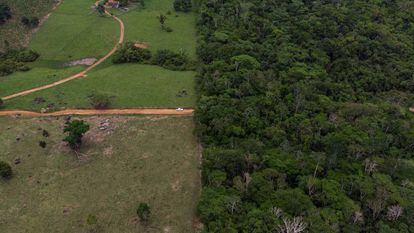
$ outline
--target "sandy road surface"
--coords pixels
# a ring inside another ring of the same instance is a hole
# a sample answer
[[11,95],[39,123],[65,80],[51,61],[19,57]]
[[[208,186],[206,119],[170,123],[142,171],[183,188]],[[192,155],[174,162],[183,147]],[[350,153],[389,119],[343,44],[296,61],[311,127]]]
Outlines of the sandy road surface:
[[20,110],[6,110],[0,111],[0,116],[12,116],[35,117],[63,116],[70,115],[168,115],[187,116],[191,116],[195,110],[191,109],[185,109],[181,111],[174,109],[170,109],[166,108],[162,109],[148,108],[139,108],[135,109],[104,109],[100,110],[96,109],[68,109],[60,111],[47,113],[42,113]]

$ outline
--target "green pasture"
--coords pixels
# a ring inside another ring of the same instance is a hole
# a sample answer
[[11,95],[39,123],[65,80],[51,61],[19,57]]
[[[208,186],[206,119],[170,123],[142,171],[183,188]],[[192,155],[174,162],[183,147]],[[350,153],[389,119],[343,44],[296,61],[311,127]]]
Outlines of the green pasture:
[[[133,64],[113,65],[109,64],[105,67],[102,67],[95,71],[90,73],[87,77],[72,81],[62,85],[13,99],[5,102],[5,108],[10,109],[27,109],[37,111],[48,106],[53,106],[52,111],[62,108],[91,108],[89,96],[95,93],[105,94],[113,97],[112,100],[111,108],[157,107],[191,107],[195,105],[194,81],[195,72],[184,72],[172,71],[156,66]],[[34,104],[34,99],[39,97],[43,98],[46,102],[38,104]],[[178,93],[184,90],[187,92],[187,96],[177,96]]]
[[[199,158],[196,140],[192,133],[193,129],[192,118],[188,117],[104,117],[96,117],[82,118],[91,124],[91,130],[84,136],[84,146],[78,157],[62,142],[64,118],[15,119],[2,117],[0,121],[0,159],[12,164],[14,175],[10,181],[0,180],[0,232],[22,233],[27,232],[99,232],[118,233],[141,232],[193,232],[193,225],[195,218],[195,207],[199,193]],[[152,214],[149,225],[144,226],[137,217],[136,210],[140,201],[150,204]],[[89,226],[86,220],[90,214],[96,217],[97,223]],[[108,130],[101,130],[97,127],[108,118],[109,124]],[[46,149],[39,146],[39,141],[46,141]],[[43,129],[49,133],[49,137],[42,136]],[[16,159],[21,161],[17,164],[13,164]]]
[[[5,102],[5,108],[38,110],[50,104],[55,108],[68,107],[90,108],[88,96],[98,92],[108,94],[114,97],[112,107],[193,107],[195,102],[194,87],[194,80],[195,72],[185,72],[171,71],[155,66],[134,64],[114,65],[109,60],[90,72],[86,78],[74,81],[46,90]],[[99,58],[108,52],[118,40],[119,32],[119,24],[108,16],[100,16],[90,8],[95,0],[69,0],[63,2],[31,39],[30,48],[39,52],[41,56],[37,62],[30,64],[32,70],[25,72],[18,72],[5,77],[0,77],[0,96],[4,96],[50,83],[75,74],[87,66],[79,66],[68,68],[62,65],[68,62],[84,58]],[[144,8],[133,4],[128,12],[124,12],[117,10],[111,10],[124,21],[126,29],[126,41],[147,42],[150,50],[165,49],[170,49],[174,51],[185,51],[191,58],[195,58],[195,17],[193,13],[177,13],[172,9],[173,1],[147,0]],[[161,29],[157,16],[161,13],[167,15],[166,25],[172,28],[173,32],[166,32]],[[35,97],[43,97],[47,102],[38,105],[32,103]],[[187,91],[188,95],[184,97],[176,97],[177,93],[183,90]]]

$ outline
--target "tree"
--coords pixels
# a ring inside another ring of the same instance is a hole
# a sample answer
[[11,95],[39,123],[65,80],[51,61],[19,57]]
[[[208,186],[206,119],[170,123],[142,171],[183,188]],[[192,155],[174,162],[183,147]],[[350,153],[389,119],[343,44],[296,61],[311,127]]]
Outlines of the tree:
[[11,16],[11,11],[9,6],[4,3],[0,3],[0,25],[4,23],[9,19],[10,19],[12,15]]
[[31,17],[23,16],[21,19],[22,25],[23,23],[26,27],[30,28],[34,28],[38,26],[40,22],[40,20],[36,17]]
[[140,203],[137,209],[137,214],[141,221],[145,223],[149,223],[148,222],[150,218],[151,212],[149,205],[146,203]]
[[192,7],[192,1],[190,0],[175,0],[173,6],[174,4],[174,9],[177,11],[187,12],[191,11]]
[[90,104],[91,104],[93,108],[98,109],[105,109],[109,107],[111,103],[111,98],[109,95],[100,93],[98,93],[90,96]]
[[100,2],[97,6],[96,4],[96,9],[97,11],[101,16],[105,14],[106,10],[104,5],[105,4],[101,2],[101,4]]
[[162,29],[164,29],[166,20],[167,20],[167,18],[164,14],[160,14],[158,17],[160,24]]
[[71,149],[75,150],[76,151],[80,149],[82,142],[82,138],[85,133],[89,130],[89,126],[85,121],[81,120],[72,120],[74,121],[67,122],[65,127],[64,129],[64,133],[69,133],[69,135],[64,138],[63,141],[67,142]]
[[295,217],[291,220],[286,218],[283,218],[283,224],[279,226],[278,232],[281,233],[299,233],[304,232],[307,226],[307,225],[303,220],[301,217]]
[[12,170],[11,166],[7,163],[3,161],[0,161],[0,176],[5,179],[10,179],[13,173]]
[[140,63],[147,63],[151,59],[152,55],[150,51],[148,49],[142,48],[135,46],[135,43],[130,42],[126,42],[121,48],[117,50],[113,56],[112,62],[116,64],[121,63],[131,63],[135,62]]

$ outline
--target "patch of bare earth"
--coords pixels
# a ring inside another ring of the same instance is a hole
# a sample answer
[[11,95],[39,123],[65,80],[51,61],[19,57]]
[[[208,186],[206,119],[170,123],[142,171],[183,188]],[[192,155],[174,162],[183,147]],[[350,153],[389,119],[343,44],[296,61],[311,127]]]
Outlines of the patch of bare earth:
[[194,232],[200,232],[202,231],[204,226],[200,219],[197,217],[196,216],[193,220],[193,226]]
[[90,126],[90,130],[85,134],[84,139],[85,143],[97,143],[101,142],[107,137],[111,135],[114,131],[114,130],[118,128],[121,123],[126,123],[129,119],[130,118],[122,117],[91,117],[87,119],[87,121]]
[[80,65],[85,65],[89,66],[95,63],[98,60],[95,58],[86,58],[78,60],[77,60],[66,63],[64,66],[68,66],[68,67]]
[[134,44],[134,47],[143,49],[147,49],[149,46],[147,43],[143,42],[138,42]]
[[173,192],[178,192],[176,191],[180,190],[181,187],[180,180],[179,179],[175,180],[171,185],[171,189],[172,187]]

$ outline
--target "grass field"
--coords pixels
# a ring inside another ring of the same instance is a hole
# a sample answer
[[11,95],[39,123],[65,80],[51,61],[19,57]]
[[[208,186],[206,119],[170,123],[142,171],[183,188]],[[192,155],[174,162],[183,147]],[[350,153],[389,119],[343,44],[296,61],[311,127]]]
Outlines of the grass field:
[[[85,79],[73,81],[47,90],[11,100],[5,102],[5,109],[23,109],[38,110],[47,105],[53,103],[56,108],[67,107],[90,108],[87,97],[96,92],[106,93],[115,97],[113,107],[193,107],[195,102],[194,87],[194,78],[195,72],[175,72],[163,69],[159,67],[135,64],[115,65],[108,61],[91,71]],[[62,64],[69,61],[91,57],[100,57],[110,50],[116,42],[119,35],[118,23],[108,17],[100,17],[89,9],[95,0],[72,0],[63,2],[31,40],[30,47],[41,54],[40,60],[31,65],[33,69],[28,72],[20,72],[4,77],[0,77],[0,96],[4,96],[59,80],[84,68],[82,67],[63,68]],[[175,13],[172,6],[173,0],[147,0],[144,8],[134,7],[127,13],[122,13],[114,10],[124,21],[126,29],[126,40],[146,42],[151,50],[164,49],[170,49],[174,51],[185,51],[191,58],[195,59],[195,18],[193,13]],[[167,14],[168,11],[172,12],[167,18],[167,25],[175,30],[170,33],[161,30],[157,17],[160,13]],[[33,105],[32,99],[40,96],[47,99],[47,103],[40,105]],[[184,98],[175,96],[180,90],[185,90],[190,94]]]
[[79,66],[75,67],[71,67],[60,69],[53,69],[55,68],[37,66],[33,68],[30,72],[18,72],[12,75],[0,77],[0,96],[5,96],[27,89],[51,83],[53,82],[69,76],[74,73],[79,72],[85,68]]
[[[96,232],[124,233],[133,232],[193,232],[194,215],[199,189],[198,153],[196,139],[192,136],[193,124],[191,118],[182,117],[178,118],[152,117],[139,118],[131,117],[90,117],[85,119],[91,124],[91,129],[85,137],[81,157],[77,158],[61,141],[63,137],[62,130],[64,119],[60,118],[16,119],[8,118],[0,118],[0,159],[12,164],[15,175],[9,182],[0,181],[0,232],[87,232],[91,227],[85,222],[89,214],[97,216]],[[139,202],[148,202],[152,209],[152,217],[150,225],[144,228],[137,220],[135,211]],[[98,124],[109,118],[109,128],[103,131],[98,129]],[[46,148],[42,149],[38,144],[41,139],[47,142]],[[42,136],[43,128],[49,132],[49,137]],[[12,163],[17,158],[21,161],[20,165]]]
[[[169,49],[173,51],[184,51],[193,59],[195,59],[196,40],[195,13],[185,13],[175,12],[173,8],[173,0],[146,0],[144,9],[139,9],[139,8],[121,16],[126,26],[126,40],[131,41],[147,42],[150,50],[155,51],[159,49]],[[158,17],[161,14],[166,15],[167,19],[165,25],[174,30],[171,32],[166,32],[161,29]]]
[[[160,67],[154,66],[131,64],[122,64],[124,65],[109,66],[103,67],[89,74],[86,78],[75,80],[63,85],[6,101],[6,107],[9,109],[27,109],[37,111],[51,104],[57,109],[50,109],[51,111],[63,108],[91,108],[89,96],[94,93],[102,93],[113,97],[111,107],[116,108],[155,107],[190,107],[194,106],[195,95],[193,87],[194,83],[194,72],[180,72],[167,70]],[[34,104],[33,100],[38,97],[42,97],[46,102],[39,104]],[[189,95],[181,97],[177,97],[178,91],[186,90]]]

